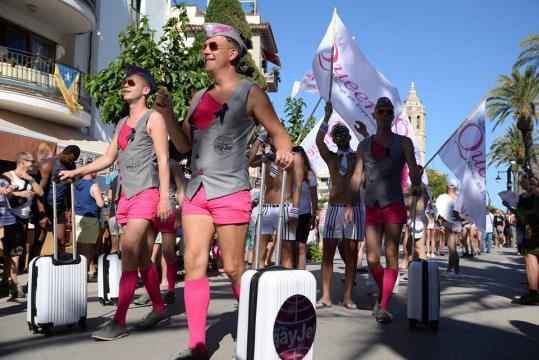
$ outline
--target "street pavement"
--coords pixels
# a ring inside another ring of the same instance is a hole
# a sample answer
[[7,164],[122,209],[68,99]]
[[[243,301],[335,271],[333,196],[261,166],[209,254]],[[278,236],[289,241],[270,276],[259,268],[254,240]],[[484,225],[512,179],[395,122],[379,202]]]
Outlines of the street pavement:
[[[461,259],[463,277],[459,279],[441,279],[441,315],[439,331],[434,333],[427,328],[409,329],[406,317],[406,285],[401,283],[389,306],[395,317],[391,324],[378,324],[370,313],[376,298],[368,294],[367,274],[358,274],[353,296],[360,310],[348,310],[337,304],[341,301],[343,262],[336,258],[332,287],[333,307],[317,311],[317,326],[314,350],[314,359],[477,359],[537,359],[539,344],[539,306],[519,306],[510,304],[511,298],[522,294],[527,288],[522,283],[525,277],[522,258],[513,249],[495,249],[492,254],[485,254],[472,259]],[[0,300],[0,359],[52,359],[56,360],[113,359],[173,359],[187,343],[188,336],[183,297],[183,283],[177,283],[177,294],[180,301],[168,307],[173,316],[170,322],[147,332],[133,331],[130,336],[112,342],[100,342],[90,339],[90,333],[113,316],[114,306],[101,306],[97,300],[97,288],[95,282],[88,285],[88,328],[85,332],[75,328],[54,330],[51,336],[30,334],[26,322],[26,300],[8,302],[5,293]],[[233,359],[237,319],[237,308],[228,282],[223,275],[216,274],[210,277],[211,291],[207,333],[209,351],[213,359]],[[133,305],[128,312],[128,326],[133,327],[141,317],[151,309],[147,306],[138,307]],[[320,288],[320,264],[310,264],[307,268],[315,274]],[[447,261],[447,256],[435,259],[442,269]],[[26,275],[22,275],[21,282],[26,282]]]

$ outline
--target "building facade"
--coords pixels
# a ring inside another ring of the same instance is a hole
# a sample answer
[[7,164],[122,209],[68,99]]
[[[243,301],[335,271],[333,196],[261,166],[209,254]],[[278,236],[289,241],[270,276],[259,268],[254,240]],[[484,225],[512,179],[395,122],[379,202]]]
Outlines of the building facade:
[[[88,74],[95,74],[116,58],[119,53],[118,34],[126,29],[129,24],[137,24],[142,14],[151,14],[150,25],[159,33],[170,12],[170,0],[29,0],[24,2],[17,0],[3,0],[0,4],[0,141],[10,145],[0,147],[0,171],[9,170],[16,152],[29,151],[35,155],[40,144],[48,144],[52,156],[71,143],[77,145],[82,149],[80,162],[103,154],[113,134],[114,128],[101,124],[98,111],[82,85],[82,78]],[[60,88],[62,84],[78,97],[72,101],[71,110]]]

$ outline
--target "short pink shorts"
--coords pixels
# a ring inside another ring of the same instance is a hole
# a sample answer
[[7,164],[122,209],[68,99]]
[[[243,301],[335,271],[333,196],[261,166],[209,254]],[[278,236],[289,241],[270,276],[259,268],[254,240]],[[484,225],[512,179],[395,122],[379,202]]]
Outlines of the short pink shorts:
[[165,233],[175,233],[176,231],[174,228],[176,217],[177,219],[177,211],[176,209],[172,209],[170,217],[165,221],[164,222],[160,220],[157,218],[153,225],[153,229],[158,232]]
[[182,216],[197,215],[206,215],[212,217],[214,224],[244,224],[250,222],[251,210],[251,196],[248,190],[241,191],[211,200],[207,200],[205,191],[202,185],[196,193],[194,197],[190,200],[186,198],[183,205]]
[[116,215],[117,224],[126,224],[128,219],[146,219],[155,222],[157,215],[157,209],[159,201],[159,190],[156,188],[150,188],[139,193],[128,199],[126,197],[124,192],[121,193],[118,203]]
[[383,225],[384,223],[399,224],[405,224],[407,216],[405,204],[398,202],[400,203],[395,203],[382,208],[379,207],[378,203],[373,207],[366,207],[366,225],[376,226],[379,225]]

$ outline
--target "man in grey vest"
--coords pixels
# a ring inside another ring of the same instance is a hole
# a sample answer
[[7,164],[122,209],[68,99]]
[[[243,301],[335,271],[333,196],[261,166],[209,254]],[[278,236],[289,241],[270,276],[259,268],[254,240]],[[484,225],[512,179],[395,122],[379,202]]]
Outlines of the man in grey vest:
[[[356,159],[355,154],[350,148],[351,135],[346,125],[338,123],[333,126],[330,133],[330,138],[337,146],[337,153],[333,152],[329,149],[324,140],[329,129],[329,119],[333,113],[332,104],[328,102],[325,108],[325,116],[316,137],[316,144],[322,158],[327,164],[331,180],[331,186],[323,238],[322,276],[323,294],[316,304],[317,310],[331,306],[330,292],[333,269],[333,260],[337,246],[342,240],[342,245],[339,249],[345,263],[345,285],[342,305],[348,309],[353,310],[358,309],[351,296],[355,277],[358,247],[358,242],[364,239],[364,212],[361,206],[359,192],[353,200],[353,220],[345,224],[344,211],[350,197],[350,180]],[[362,126],[358,129],[364,137],[368,135],[365,127],[361,122]]]
[[205,69],[215,82],[212,86],[196,93],[191,103],[190,111],[182,123],[178,124],[172,108],[170,95],[164,90],[157,94],[156,109],[164,115],[171,139],[181,154],[192,150],[191,162],[192,178],[188,184],[182,214],[185,244],[185,263],[186,277],[184,294],[189,333],[189,344],[187,349],[180,354],[179,359],[208,359],[205,336],[206,318],[210,295],[206,272],[210,243],[216,231],[223,258],[224,269],[232,283],[234,296],[239,300],[240,280],[245,269],[244,260],[245,243],[251,210],[251,203],[247,151],[257,123],[261,124],[274,139],[277,165],[288,169],[293,163],[290,140],[279,120],[265,92],[259,87],[241,79],[236,72],[236,67],[247,48],[236,30],[229,25],[208,23],[204,25],[207,38],[203,45]]
[[139,271],[152,301],[153,308],[136,327],[145,330],[171,318],[160,294],[158,273],[151,261],[149,247],[147,243],[147,231],[156,220],[166,221],[171,213],[169,198],[168,140],[165,122],[161,114],[146,107],[147,98],[156,88],[155,80],[149,72],[136,66],[128,66],[123,86],[124,99],[129,105],[129,115],[119,121],[115,134],[104,155],[89,164],[72,171],[61,171],[60,176],[63,181],[108,168],[118,159],[119,179],[122,188],[116,214],[117,222],[122,225],[123,236],[122,241],[122,274],[120,279],[118,305],[114,318],[98,331],[92,333],[92,338],[100,340],[114,340],[130,334],[125,324],[127,312],[135,291]]
[[[399,243],[403,225],[406,221],[406,210],[401,184],[404,164],[408,165],[412,186],[412,194],[421,194],[420,181],[420,173],[416,163],[412,141],[407,137],[401,136],[393,133],[391,127],[394,116],[394,108],[389,98],[382,97],[377,100],[374,115],[377,125],[376,134],[367,138],[359,144],[356,156],[356,162],[350,185],[353,194],[358,194],[362,183],[365,189],[367,255],[369,270],[379,289],[379,302],[374,306],[373,314],[378,322],[387,323],[391,321],[392,316],[388,311],[388,305],[398,274],[398,265]],[[386,269],[380,263],[382,235],[385,239]],[[352,218],[352,204],[349,199],[345,217],[349,222]]]

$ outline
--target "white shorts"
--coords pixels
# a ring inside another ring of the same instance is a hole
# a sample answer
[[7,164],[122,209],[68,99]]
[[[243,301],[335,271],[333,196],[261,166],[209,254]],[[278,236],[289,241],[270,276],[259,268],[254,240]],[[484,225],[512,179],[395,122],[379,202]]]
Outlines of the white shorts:
[[344,220],[345,204],[330,203],[327,210],[324,229],[324,239],[349,239],[358,241],[362,241],[364,239],[365,219],[365,209],[364,204],[353,204],[353,213],[352,222],[349,224],[345,224]]
[[[279,204],[267,204],[263,206],[262,212],[261,235],[271,235],[278,230],[279,213]],[[296,241],[296,229],[290,229],[288,225],[289,212],[292,206],[291,204],[285,204],[283,209],[284,215],[282,231],[282,240]]]

